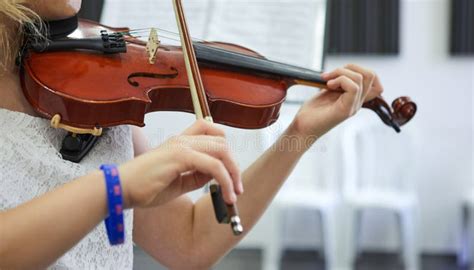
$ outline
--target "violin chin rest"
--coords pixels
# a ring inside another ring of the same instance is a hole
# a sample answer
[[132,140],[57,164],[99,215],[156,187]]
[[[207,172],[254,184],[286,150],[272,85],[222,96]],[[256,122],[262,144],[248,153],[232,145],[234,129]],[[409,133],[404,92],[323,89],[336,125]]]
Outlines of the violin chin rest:
[[52,40],[54,40],[61,39],[66,37],[75,31],[78,27],[78,22],[79,20],[77,15],[74,16],[69,18],[53,21],[47,21],[45,22],[47,29],[48,38]]

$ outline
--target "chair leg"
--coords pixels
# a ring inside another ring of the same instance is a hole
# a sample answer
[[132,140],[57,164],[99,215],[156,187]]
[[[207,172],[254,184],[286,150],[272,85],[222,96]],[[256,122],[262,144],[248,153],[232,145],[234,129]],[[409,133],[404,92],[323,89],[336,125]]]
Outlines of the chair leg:
[[280,217],[284,217],[284,209],[278,207],[270,208],[268,214],[270,214],[274,225],[269,228],[273,231],[270,232],[271,238],[264,248],[262,256],[262,270],[276,270],[280,269],[280,265],[282,252],[282,237],[283,233],[282,231],[283,227],[281,224],[285,221]]
[[276,270],[280,269],[281,252],[281,248],[278,246],[271,246],[273,247],[268,247],[264,249],[263,254],[262,269],[265,270]]
[[403,225],[402,214],[399,212],[395,212],[395,216],[397,221],[397,225],[398,231],[397,230],[398,235],[399,247],[398,253],[399,257],[398,259],[402,262],[405,263],[405,259],[404,254],[405,256],[404,249],[404,229]]
[[357,260],[360,255],[362,251],[361,247],[362,237],[362,228],[363,216],[364,210],[360,209],[355,211],[354,236],[353,234],[354,241],[353,246],[354,244],[354,253],[353,258],[354,262]]
[[471,207],[470,210],[471,215],[468,215],[469,220],[473,223],[469,223],[469,225],[467,229],[468,248],[467,253],[468,251],[468,262],[471,266],[471,270],[473,266],[474,268],[474,231],[473,226],[474,228],[474,223],[472,215],[473,211],[472,213],[474,207]]
[[356,261],[359,251],[359,243],[361,231],[361,210],[354,207],[349,206],[346,210],[347,211],[345,215],[346,216],[345,225],[346,223],[345,232],[346,230],[345,239],[346,254],[345,259],[345,268],[351,269]]
[[326,244],[326,233],[327,228],[326,230],[327,223],[326,225],[326,219],[325,214],[323,210],[317,210],[318,217],[320,222],[320,232],[321,240],[320,251],[321,257],[325,259],[326,261],[327,257],[326,256],[328,252],[328,247]]
[[405,269],[410,270],[419,270],[419,262],[417,242],[416,235],[417,235],[417,231],[416,216],[413,209],[406,209],[400,213],[400,217],[402,229],[401,231],[403,231],[402,236],[403,242],[402,240],[403,257]]
[[323,231],[323,237],[324,255],[326,267],[325,269],[329,270],[333,270],[340,269],[341,265],[338,265],[337,238],[338,237],[337,232],[338,225],[335,211],[321,211],[321,223]]
[[467,205],[463,205],[462,210],[462,224],[461,231],[460,246],[458,252],[458,265],[462,267],[467,267],[471,261],[472,259],[471,257],[470,259],[471,253],[471,239],[472,235],[470,233],[470,222],[469,208]]

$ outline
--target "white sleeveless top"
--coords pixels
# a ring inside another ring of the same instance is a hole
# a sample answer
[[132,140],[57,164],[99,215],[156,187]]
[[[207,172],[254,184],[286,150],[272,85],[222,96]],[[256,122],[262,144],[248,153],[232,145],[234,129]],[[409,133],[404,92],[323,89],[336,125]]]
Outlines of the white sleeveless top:
[[[48,120],[30,116],[22,113],[0,109],[0,211],[13,208],[51,190],[99,168],[101,164],[106,163],[120,164],[133,158],[133,148],[131,130],[130,126],[122,126],[109,129],[98,141],[94,147],[82,161],[78,164],[63,160],[59,152],[62,140],[67,132],[51,128]],[[132,241],[133,211],[124,211],[126,236],[124,245],[110,247],[103,221],[73,248],[48,269],[133,269],[133,246]],[[44,247],[48,247],[48,239],[44,239]],[[41,237],[41,229],[38,229],[38,237]]]

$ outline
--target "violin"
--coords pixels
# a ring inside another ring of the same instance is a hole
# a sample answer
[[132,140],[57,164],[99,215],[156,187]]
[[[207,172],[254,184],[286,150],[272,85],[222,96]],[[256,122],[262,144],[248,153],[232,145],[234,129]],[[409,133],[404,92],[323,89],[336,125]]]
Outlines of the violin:
[[[89,134],[97,137],[101,135],[104,128],[127,124],[143,126],[145,113],[160,111],[177,111],[195,113],[199,118],[234,127],[248,129],[257,129],[266,127],[277,121],[281,106],[285,100],[288,89],[296,84],[325,88],[327,82],[321,78],[321,72],[270,60],[250,49],[234,44],[219,42],[193,41],[189,35],[180,0],[173,0],[175,7],[183,47],[162,44],[157,29],[151,29],[148,41],[142,41],[130,28],[114,28],[86,20],[76,22],[77,29],[68,36],[42,41],[34,40],[27,43],[20,59],[20,78],[24,95],[38,113],[51,121],[52,127],[65,129],[73,134]],[[399,132],[401,127],[413,118],[417,109],[416,104],[408,97],[397,98],[390,107],[380,96],[362,105],[374,111],[384,123]],[[217,222],[230,224],[235,236],[243,232],[236,205],[225,205],[220,188],[215,182],[210,187]]]
[[[144,117],[146,113],[158,111],[178,111],[194,113],[187,75],[181,47],[162,44],[155,34],[146,42],[135,37],[129,28],[113,28],[90,21],[80,19],[77,30],[67,38],[30,44],[29,49],[23,56],[20,76],[24,94],[35,110],[42,116],[52,120],[53,127],[59,127],[78,134],[91,134],[99,136],[103,128],[126,124],[145,126]],[[220,42],[193,42],[209,108],[215,122],[234,127],[248,129],[264,128],[277,121],[280,109],[289,88],[297,84],[324,88],[327,84],[321,77],[321,72],[269,60],[253,51],[238,45]],[[415,115],[417,106],[409,97],[398,97],[390,107],[380,96],[362,105],[363,107],[373,110],[383,122],[397,131]]]

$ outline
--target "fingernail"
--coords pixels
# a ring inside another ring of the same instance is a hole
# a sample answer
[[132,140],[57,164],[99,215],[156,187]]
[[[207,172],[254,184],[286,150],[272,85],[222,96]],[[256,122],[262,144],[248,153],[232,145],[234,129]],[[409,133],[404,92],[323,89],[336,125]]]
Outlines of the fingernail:
[[236,203],[237,199],[236,194],[234,193],[232,193],[230,197],[231,201],[232,204]]
[[242,183],[239,184],[240,193],[242,194],[244,192],[244,188]]

